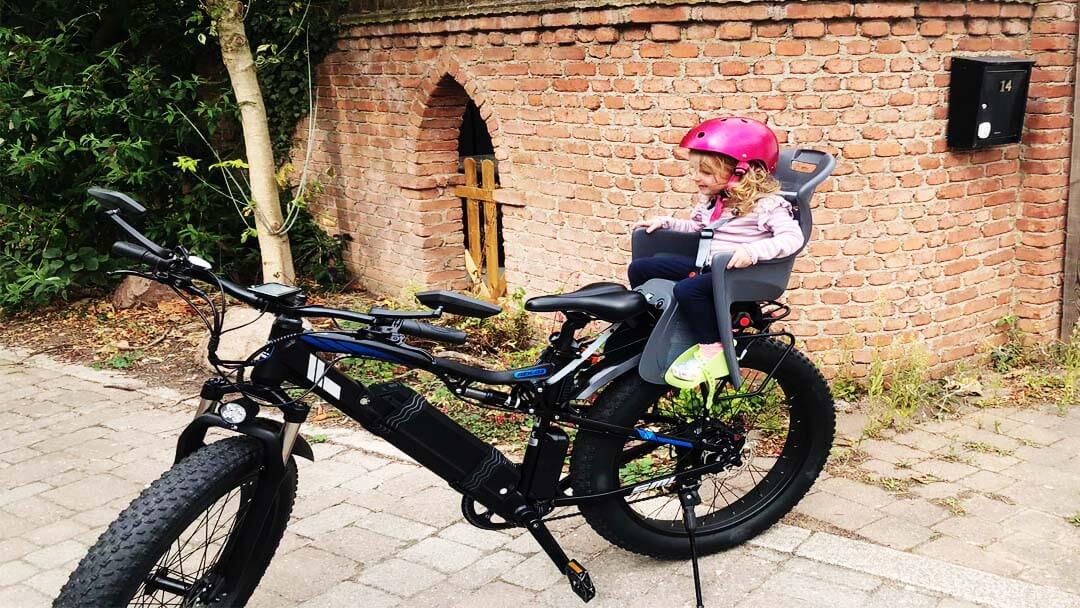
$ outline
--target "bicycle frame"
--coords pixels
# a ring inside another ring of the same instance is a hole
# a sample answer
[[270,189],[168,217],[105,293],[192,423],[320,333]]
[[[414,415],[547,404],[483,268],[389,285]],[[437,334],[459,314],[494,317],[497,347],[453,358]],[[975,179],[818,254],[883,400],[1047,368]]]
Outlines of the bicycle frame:
[[[368,388],[327,364],[319,355],[331,353],[388,361],[432,372],[460,398],[470,398],[490,407],[534,416],[533,431],[522,460],[522,480],[529,480],[548,439],[547,430],[562,423],[595,433],[643,442],[655,449],[666,445],[684,449],[718,451],[725,447],[690,436],[667,435],[641,429],[593,421],[560,397],[577,373],[589,373],[590,365],[580,366],[597,350],[614,326],[559,370],[549,363],[495,373],[441,359],[410,345],[360,337],[353,331],[302,332],[298,320],[281,317],[274,324],[268,344],[273,344],[257,362],[243,391],[257,390],[265,400],[284,410],[285,422],[277,431],[275,450],[286,461],[294,449],[307,458],[312,452],[297,431],[306,418],[308,407],[290,399],[281,387],[285,382],[308,390],[370,430],[370,419],[364,412],[372,397]],[[721,461],[654,477],[614,490],[579,496],[559,496],[547,501],[549,507],[571,506],[669,486],[684,479],[719,471],[726,465]],[[257,426],[249,420],[245,429],[227,423],[216,414],[206,412],[211,405],[205,397],[194,422],[179,440],[177,460],[199,447],[207,426],[221,426],[252,435],[268,443],[274,424]],[[513,389],[508,393],[477,389],[469,385],[479,377],[502,380]],[[739,399],[762,395],[775,371],[775,367],[754,391],[739,392]],[[793,348],[793,337],[785,333],[748,334],[739,341],[778,337],[789,337],[788,352]],[[217,381],[218,392],[210,401],[221,401],[231,391]],[[573,337],[574,321],[568,320],[561,335]],[[535,499],[532,487],[517,488],[526,498]],[[523,397],[518,388],[532,388],[536,394]],[[550,385],[542,380],[556,378]]]

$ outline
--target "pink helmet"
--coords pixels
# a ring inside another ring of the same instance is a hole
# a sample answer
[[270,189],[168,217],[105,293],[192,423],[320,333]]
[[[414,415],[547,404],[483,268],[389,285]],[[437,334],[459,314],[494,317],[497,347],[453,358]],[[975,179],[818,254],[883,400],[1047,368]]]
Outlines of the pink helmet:
[[775,170],[779,156],[779,145],[775,134],[763,123],[754,119],[739,117],[726,117],[706,120],[690,130],[681,141],[680,146],[696,151],[718,153],[734,158],[737,162],[732,181],[737,181],[750,167],[750,163],[754,161],[761,162],[770,173]]

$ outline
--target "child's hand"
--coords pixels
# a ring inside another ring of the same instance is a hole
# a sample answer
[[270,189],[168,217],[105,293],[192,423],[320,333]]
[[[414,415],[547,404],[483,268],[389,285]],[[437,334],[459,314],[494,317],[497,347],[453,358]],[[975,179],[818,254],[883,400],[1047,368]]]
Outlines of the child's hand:
[[735,248],[735,250],[726,267],[727,269],[738,268],[744,268],[753,264],[753,260],[748,252],[742,247]]
[[650,233],[665,226],[667,222],[666,218],[655,217],[648,220],[643,220],[634,224],[633,228],[636,229],[641,227],[645,227],[647,233]]

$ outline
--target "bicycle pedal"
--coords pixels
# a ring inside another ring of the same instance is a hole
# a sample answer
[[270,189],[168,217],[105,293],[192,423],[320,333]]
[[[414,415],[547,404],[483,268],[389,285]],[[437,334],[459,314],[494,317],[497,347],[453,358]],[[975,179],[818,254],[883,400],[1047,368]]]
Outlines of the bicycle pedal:
[[570,560],[567,564],[566,573],[570,583],[571,589],[586,603],[595,597],[596,592],[590,576],[588,572],[580,563],[575,560]]

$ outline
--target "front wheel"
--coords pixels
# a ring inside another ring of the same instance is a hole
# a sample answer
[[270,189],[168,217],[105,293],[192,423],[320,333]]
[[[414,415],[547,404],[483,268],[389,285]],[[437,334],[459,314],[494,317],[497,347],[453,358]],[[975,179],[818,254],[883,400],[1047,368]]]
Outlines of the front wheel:
[[[570,466],[574,495],[579,497],[614,490],[721,460],[723,469],[691,481],[702,501],[695,509],[700,525],[696,533],[698,553],[705,554],[733,547],[764,531],[791,510],[810,488],[827,461],[834,433],[835,416],[830,389],[820,372],[804,355],[770,338],[752,339],[740,362],[745,387],[756,387],[775,368],[774,380],[761,396],[717,400],[709,412],[701,391],[684,390],[648,383],[635,374],[626,375],[605,389],[589,411],[591,420],[673,436],[697,435],[727,447],[720,454],[674,447],[581,430],[576,437]],[[661,558],[688,558],[690,551],[676,484],[663,481],[643,485],[637,493],[581,504],[580,508],[588,524],[608,541],[630,551]]]
[[249,561],[241,581],[229,581],[232,592],[225,597],[208,598],[205,590],[213,584],[222,555],[237,547],[230,545],[251,513],[250,507],[258,481],[263,447],[250,437],[233,437],[206,445],[172,467],[138,496],[109,527],[80,563],[54,602],[54,608],[84,606],[244,606],[268,566],[286,527],[295,495],[297,477],[295,463],[291,458],[256,546],[248,549]]

